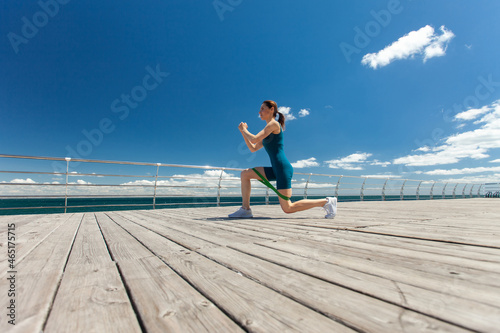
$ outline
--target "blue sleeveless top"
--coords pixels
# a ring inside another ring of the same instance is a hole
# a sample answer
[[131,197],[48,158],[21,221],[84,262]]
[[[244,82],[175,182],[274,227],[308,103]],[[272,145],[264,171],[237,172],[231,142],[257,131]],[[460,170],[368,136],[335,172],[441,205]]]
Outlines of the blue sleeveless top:
[[265,167],[264,169],[268,180],[276,180],[277,185],[277,189],[291,189],[291,182],[293,175],[293,168],[292,166],[286,157],[284,151],[284,137],[282,129],[280,125],[280,133],[278,134],[270,133],[262,142],[264,147],[270,158],[272,167]]

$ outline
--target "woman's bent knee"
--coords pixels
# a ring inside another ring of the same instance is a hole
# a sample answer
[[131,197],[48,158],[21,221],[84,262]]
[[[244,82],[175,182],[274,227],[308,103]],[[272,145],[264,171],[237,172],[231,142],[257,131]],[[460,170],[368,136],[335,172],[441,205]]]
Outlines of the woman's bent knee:
[[289,214],[296,212],[291,208],[293,207],[282,205],[281,206],[281,207],[284,213]]
[[246,169],[241,172],[241,178],[244,179],[259,179],[259,178],[253,169],[249,168],[250,169]]
[[252,172],[252,170],[250,169],[246,169],[242,171],[240,175],[241,179],[251,178],[250,177],[250,172]]

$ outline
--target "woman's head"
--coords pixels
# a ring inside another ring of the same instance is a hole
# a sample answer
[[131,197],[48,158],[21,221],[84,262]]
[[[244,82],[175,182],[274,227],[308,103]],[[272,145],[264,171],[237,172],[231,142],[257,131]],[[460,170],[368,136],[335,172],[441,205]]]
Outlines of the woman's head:
[[265,106],[273,112],[273,118],[275,119],[277,114],[278,115],[279,115],[278,121],[283,129],[285,128],[285,119],[284,115],[280,112],[278,111],[278,107],[276,102],[271,100],[267,100],[263,102],[262,105]]

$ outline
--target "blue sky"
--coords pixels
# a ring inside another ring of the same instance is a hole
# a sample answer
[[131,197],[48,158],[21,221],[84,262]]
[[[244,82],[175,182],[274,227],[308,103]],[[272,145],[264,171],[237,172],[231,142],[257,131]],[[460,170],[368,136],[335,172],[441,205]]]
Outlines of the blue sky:
[[[264,150],[251,154],[247,151],[237,127],[241,121],[248,122],[250,132],[257,133],[265,124],[257,117],[261,102],[271,98],[289,115],[285,135],[286,154],[297,172],[363,176],[367,175],[429,180],[500,181],[500,55],[499,30],[500,1],[396,1],[271,1],[249,0],[117,2],[54,0],[2,2],[0,29],[0,153],[6,154],[203,165],[243,168],[270,164]],[[25,161],[2,159],[3,170],[24,169]],[[0,181],[12,181],[13,175],[2,175]]]

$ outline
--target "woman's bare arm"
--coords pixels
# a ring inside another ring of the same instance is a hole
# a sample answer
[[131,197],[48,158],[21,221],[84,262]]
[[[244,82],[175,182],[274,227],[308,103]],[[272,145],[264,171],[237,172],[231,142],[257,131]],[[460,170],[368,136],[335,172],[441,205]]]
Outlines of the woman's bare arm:
[[239,128],[246,141],[247,140],[252,144],[256,144],[261,143],[263,139],[276,130],[279,129],[279,125],[276,121],[272,121],[267,124],[265,128],[258,133],[259,134],[254,135],[248,131],[248,125],[245,123],[240,123]]
[[263,147],[262,141],[259,142],[255,144],[251,143],[245,136],[246,135],[243,135],[245,142],[246,143],[248,147],[251,152],[255,152],[257,151]]

